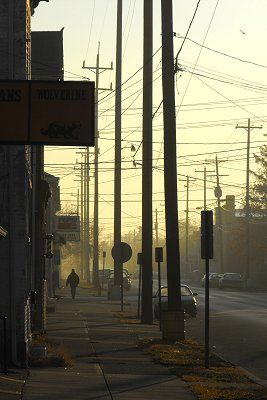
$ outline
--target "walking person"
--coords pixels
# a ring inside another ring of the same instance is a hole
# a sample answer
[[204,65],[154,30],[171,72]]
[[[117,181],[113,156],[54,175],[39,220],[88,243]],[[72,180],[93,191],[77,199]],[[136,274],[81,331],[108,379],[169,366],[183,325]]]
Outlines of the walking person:
[[71,294],[73,300],[74,299],[76,294],[76,289],[78,285],[80,280],[78,275],[76,274],[74,269],[72,269],[72,271],[69,275],[66,282],[66,286],[70,285],[71,290]]

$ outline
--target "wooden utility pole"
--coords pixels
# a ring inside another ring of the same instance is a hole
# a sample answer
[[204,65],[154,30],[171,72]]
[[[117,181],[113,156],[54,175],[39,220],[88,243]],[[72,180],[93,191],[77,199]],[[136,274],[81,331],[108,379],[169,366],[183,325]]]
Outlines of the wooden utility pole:
[[[163,337],[172,340],[184,339],[184,313],[181,308],[180,254],[179,239],[178,210],[177,179],[176,130],[175,90],[174,77],[173,27],[172,0],[161,0],[162,22],[162,74],[163,96],[164,132],[164,176],[165,198],[166,236],[167,266],[168,296],[168,312],[163,314]],[[169,336],[167,319],[169,315],[169,324],[172,317],[176,324],[172,328],[175,334]]]
[[153,224],[152,195],[152,181],[153,177],[152,162],[152,129],[153,107],[153,85],[152,81],[153,77],[153,0],[144,0],[144,30],[143,53],[143,138],[142,177],[142,303],[141,322],[148,324],[153,323],[153,309],[152,302],[153,290],[152,285],[153,281],[152,270]]
[[83,164],[81,161],[81,196],[80,200],[81,216],[81,229],[80,227],[81,235],[81,258],[80,262],[81,268],[81,275],[83,279],[85,278],[84,269],[84,259],[85,261],[84,252],[84,173]]
[[[116,51],[116,77],[115,100],[115,143],[114,188],[114,245],[121,243],[121,108],[122,108],[121,104],[122,90],[121,86],[122,82],[122,0],[117,0],[117,28]],[[124,266],[114,263],[114,286],[119,287],[122,281],[123,272],[122,267]]]
[[94,239],[93,266],[93,270],[92,281],[95,288],[99,288],[100,285],[99,280],[99,202],[99,171],[98,167],[99,149],[98,141],[99,137],[98,122],[98,99],[99,91],[108,91],[112,90],[112,86],[109,88],[99,88],[99,81],[100,71],[103,72],[107,70],[113,70],[112,62],[110,67],[104,68],[100,67],[99,58],[100,47],[100,43],[98,43],[98,49],[95,67],[85,67],[85,60],[83,63],[83,69],[88,69],[95,73],[96,77],[95,82],[95,144],[94,177]]
[[186,253],[185,272],[185,279],[189,278],[188,277],[189,267],[189,182],[190,184],[189,176],[187,176],[186,191],[187,195],[186,200]]
[[204,187],[204,201],[203,206],[205,212],[207,208],[207,173],[215,172],[214,170],[210,171],[207,171],[207,169],[205,166],[203,170],[195,170],[195,172],[200,173],[204,173],[204,181],[203,179]]
[[89,174],[90,172],[89,155],[89,147],[87,147],[86,152],[85,173],[85,180],[86,188],[85,192],[86,196],[85,207],[85,257],[85,278],[89,284],[91,281],[90,256],[90,208],[89,206],[90,200],[89,198],[90,194],[89,186],[90,182],[90,178]]
[[252,127],[250,118],[249,117],[247,126],[242,126],[236,125],[237,130],[238,128],[245,129],[247,132],[247,158],[246,165],[247,163],[246,170],[246,203],[245,207],[246,229],[246,256],[245,277],[245,281],[246,285],[248,284],[248,280],[250,277],[250,220],[250,165],[250,140],[251,130],[254,129],[262,129],[262,126],[253,126]]
[[156,247],[159,247],[159,240],[158,225],[158,210],[156,207],[155,216],[156,214],[155,219],[155,227],[156,243]]
[[[190,183],[190,178],[188,175],[185,181],[185,179],[179,179],[179,182],[186,182],[186,211],[185,209],[186,217],[186,232],[185,239],[186,237],[185,246],[185,267],[184,274],[186,280],[188,278],[189,266],[189,212],[190,212],[189,207],[189,203]],[[196,179],[192,178],[193,181]]]
[[222,218],[221,205],[221,201],[222,191],[220,186],[220,182],[219,177],[220,179],[219,170],[218,159],[217,154],[215,158],[216,168],[216,174],[217,186],[215,190],[215,197],[217,198],[218,218],[218,227],[219,231],[218,233],[219,239],[220,259],[220,274],[224,273],[224,267],[223,246],[223,233]]

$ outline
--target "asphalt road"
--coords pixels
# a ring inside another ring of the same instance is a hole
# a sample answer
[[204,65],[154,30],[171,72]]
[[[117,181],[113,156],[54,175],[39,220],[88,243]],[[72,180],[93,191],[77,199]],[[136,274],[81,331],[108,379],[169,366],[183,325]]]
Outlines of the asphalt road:
[[[244,368],[253,374],[262,379],[267,381],[267,292],[249,292],[229,290],[222,290],[210,288],[210,346],[215,347],[215,351],[227,360]],[[186,337],[198,340],[204,342],[204,288],[198,287],[193,287],[189,285],[193,291],[198,293],[197,299],[198,307],[198,314],[196,318],[186,316]],[[137,286],[137,282],[133,280],[133,290],[128,295],[133,293]],[[153,282],[154,292],[157,290],[157,282]],[[130,298],[133,302],[134,297]],[[165,280],[162,285],[166,284]]]
[[[246,292],[214,289],[210,289],[210,345],[215,346],[217,352],[228,360],[241,366],[262,379],[267,380],[267,292],[250,293]],[[198,292],[198,315],[195,319],[188,317],[186,321],[186,325],[187,337],[189,337],[204,341],[204,288],[193,288],[194,291]]]

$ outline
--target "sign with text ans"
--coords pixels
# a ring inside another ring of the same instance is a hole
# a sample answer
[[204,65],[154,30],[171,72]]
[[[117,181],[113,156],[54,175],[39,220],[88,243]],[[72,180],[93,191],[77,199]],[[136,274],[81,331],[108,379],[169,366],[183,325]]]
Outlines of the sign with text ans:
[[73,145],[77,144],[87,146],[94,146],[94,84],[91,82],[41,82],[35,81],[31,83],[31,124],[30,131],[31,141],[35,143],[62,145]]
[[66,241],[79,241],[80,239],[80,220],[79,216],[58,216],[57,219],[57,233],[64,237]]
[[27,144],[78,146],[94,146],[94,115],[95,111],[94,98],[94,82],[74,82],[70,81],[64,82],[42,81],[0,81],[0,142]]
[[28,82],[6,82],[0,82],[0,142],[17,142],[26,143],[28,140],[28,134],[29,118],[28,114],[29,104],[29,86]]

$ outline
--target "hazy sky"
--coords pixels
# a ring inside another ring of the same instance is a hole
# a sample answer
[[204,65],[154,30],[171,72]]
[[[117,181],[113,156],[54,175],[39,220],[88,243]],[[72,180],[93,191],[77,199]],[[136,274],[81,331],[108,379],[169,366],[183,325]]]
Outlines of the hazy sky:
[[[214,160],[216,153],[222,161],[220,168],[221,180],[223,195],[236,194],[238,207],[245,187],[246,149],[246,131],[235,127],[237,123],[244,125],[250,117],[254,126],[263,125],[263,129],[252,131],[251,155],[258,151],[260,145],[264,143],[266,130],[267,80],[267,55],[265,49],[265,40],[267,36],[267,0],[201,0],[189,37],[196,43],[186,40],[180,56],[179,63],[183,70],[178,74],[176,83],[178,172],[181,180],[189,175],[198,179],[190,185],[190,218],[197,221],[199,212],[196,208],[203,205],[203,174],[194,171],[203,169],[205,160]],[[116,0],[52,0],[40,3],[32,20],[32,30],[59,30],[64,28],[65,79],[80,79],[84,76],[94,80],[94,74],[82,69],[82,61],[86,59],[86,65],[95,65],[97,46],[101,41],[100,58],[101,66],[110,66],[110,62],[115,60],[116,24]],[[122,144],[123,168],[123,233],[141,226],[141,166],[134,167],[132,161],[131,143],[138,147],[142,137],[142,70],[123,87],[123,140]],[[100,115],[99,119],[100,135],[100,223],[106,235],[113,231],[113,188],[114,132],[114,93],[103,92],[100,96]],[[123,0],[123,82],[142,66],[142,16],[143,0]],[[73,150],[48,148],[46,154],[47,171],[61,177],[61,196],[67,206],[75,206],[78,183],[74,174],[73,165],[80,156]],[[163,177],[162,129],[163,123],[161,108],[154,119],[154,209],[164,210]],[[174,0],[174,29],[177,36],[185,34],[197,4],[197,0]],[[155,110],[162,100],[161,85],[161,50],[154,57],[154,104]],[[160,0],[154,0],[154,53],[161,45],[161,31]],[[214,192],[215,176],[208,178],[208,203],[212,209],[215,203]],[[180,214],[184,219],[186,191],[182,180],[179,184]],[[101,75],[101,87],[109,86],[112,81],[114,86],[115,72],[107,72]],[[174,43],[176,54],[183,42],[176,36]],[[245,63],[218,53],[222,52],[249,62]],[[164,228],[163,213],[160,213],[161,234]],[[137,162],[141,163],[141,148],[135,157]],[[214,165],[207,165],[208,170],[214,170]],[[93,198],[93,177],[90,190]],[[219,52],[207,50],[203,45]],[[91,176],[95,169],[92,164]]]

